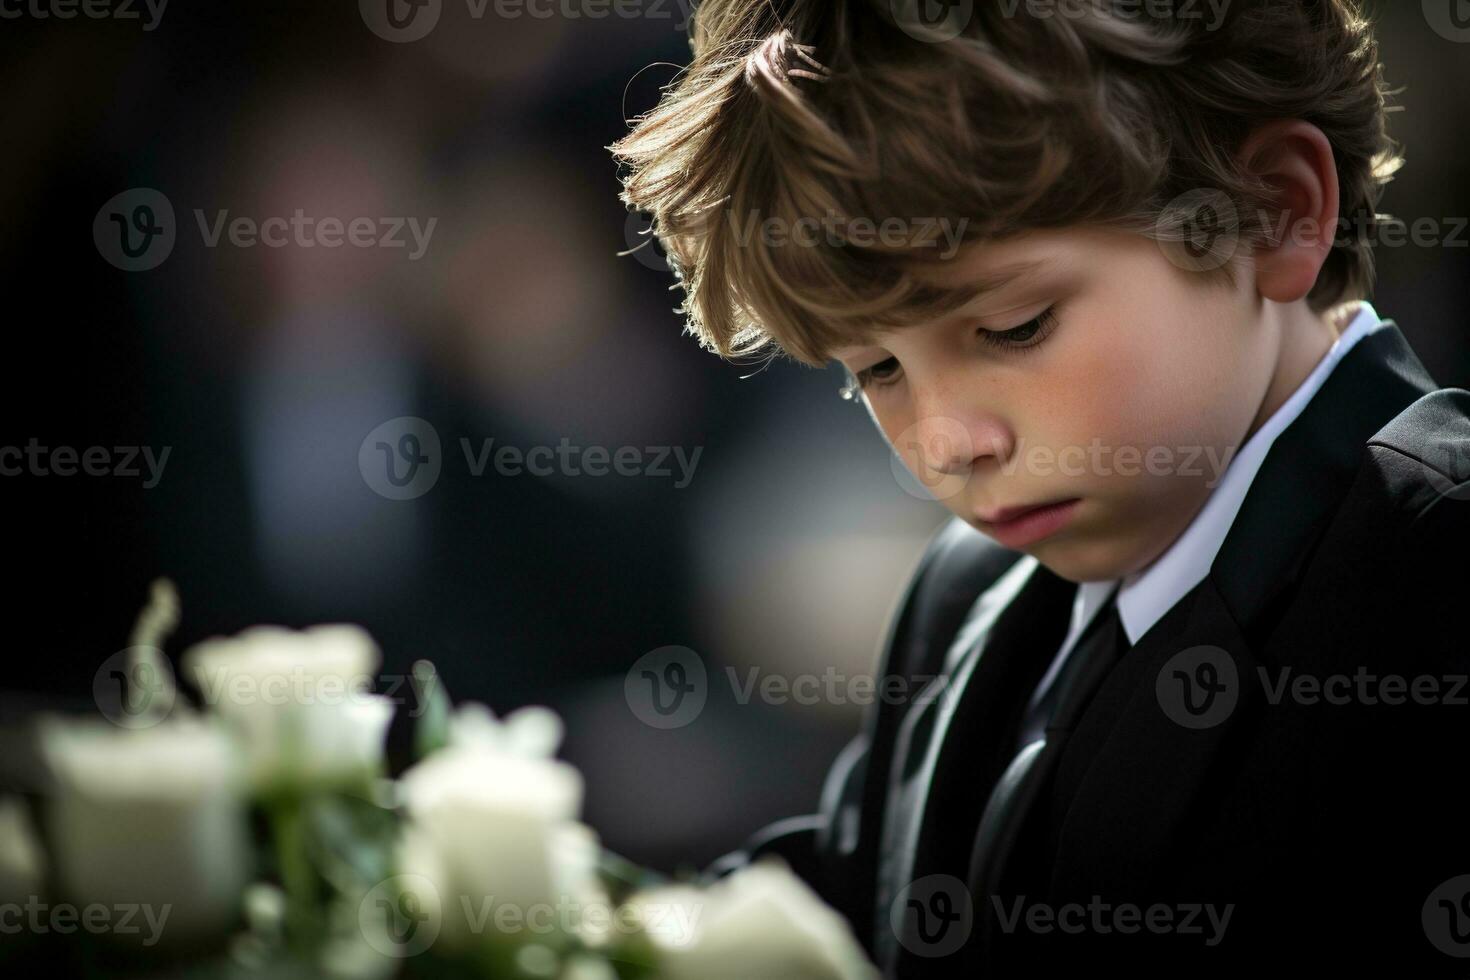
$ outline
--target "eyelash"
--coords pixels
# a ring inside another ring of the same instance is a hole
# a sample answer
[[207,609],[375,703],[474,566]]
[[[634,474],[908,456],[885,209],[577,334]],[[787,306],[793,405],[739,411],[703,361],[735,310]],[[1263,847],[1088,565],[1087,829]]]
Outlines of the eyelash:
[[[978,332],[983,342],[995,348],[1017,352],[1027,351],[1040,345],[1050,334],[1057,322],[1055,304],[1028,322],[1004,331],[994,331],[981,328]],[[892,362],[896,363],[896,359],[891,357],[854,374],[852,384],[843,390],[847,398],[853,387],[864,390],[873,387],[881,388],[894,384],[896,380],[880,380],[873,375],[877,369]],[[1019,341],[1014,338],[1031,329],[1032,334]]]

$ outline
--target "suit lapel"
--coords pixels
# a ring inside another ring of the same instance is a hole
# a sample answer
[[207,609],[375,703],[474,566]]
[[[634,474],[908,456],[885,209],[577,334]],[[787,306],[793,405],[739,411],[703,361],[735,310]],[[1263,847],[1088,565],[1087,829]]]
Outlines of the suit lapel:
[[1190,592],[1125,654],[1091,702],[1061,759],[1051,796],[1051,819],[1059,824],[1051,891],[1055,897],[1097,892],[1117,902],[1135,897],[1141,883],[1157,881],[1180,823],[1216,762],[1259,705],[1256,656],[1208,577]]
[[892,963],[899,954],[896,932],[889,920],[890,905],[908,882],[943,872],[964,879],[970,841],[991,784],[1010,760],[1009,723],[1064,637],[1075,586],[1026,557],[1004,575],[987,595],[989,623],[971,622],[963,632],[977,637],[935,697],[908,715],[898,737],[885,816],[876,929],[880,962]]

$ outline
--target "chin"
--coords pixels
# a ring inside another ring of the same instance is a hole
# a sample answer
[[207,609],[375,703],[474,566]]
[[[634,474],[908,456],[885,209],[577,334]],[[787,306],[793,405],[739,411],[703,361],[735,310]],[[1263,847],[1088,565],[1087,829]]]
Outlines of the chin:
[[1026,551],[1049,570],[1063,579],[1078,583],[1093,581],[1106,581],[1121,578],[1140,565],[1135,556],[1120,552],[1116,542],[1077,541],[1058,540],[1041,542]]

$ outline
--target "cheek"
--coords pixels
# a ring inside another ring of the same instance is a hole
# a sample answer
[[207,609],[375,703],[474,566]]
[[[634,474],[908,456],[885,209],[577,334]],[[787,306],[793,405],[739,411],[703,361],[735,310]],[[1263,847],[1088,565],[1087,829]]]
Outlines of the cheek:
[[1122,298],[1098,324],[1097,338],[1084,343],[1064,385],[1082,435],[1116,445],[1135,445],[1145,452],[1152,446],[1222,445],[1236,429],[1235,417],[1245,401],[1235,389],[1245,361],[1240,324],[1234,323],[1227,303],[1203,301],[1196,293],[1163,289],[1155,293]]
[[[1088,332],[1068,352],[1051,397],[1042,402],[1046,441],[1057,445],[1102,446],[1104,454],[1087,480],[1090,491],[1106,508],[1111,525],[1139,536],[1138,549],[1153,549],[1155,533],[1176,534],[1183,514],[1192,513],[1208,490],[1204,480],[1219,476],[1199,461],[1213,458],[1197,447],[1214,447],[1216,460],[1234,437],[1236,406],[1243,401],[1231,388],[1239,355],[1220,335],[1235,326],[1213,311],[1198,311],[1198,318],[1166,319],[1176,311],[1155,304],[1120,300],[1117,307],[1087,320]],[[1117,455],[1126,446],[1129,456]]]
[[1168,416],[1162,414],[1169,397],[1158,389],[1156,378],[1168,366],[1151,339],[1146,323],[1127,310],[1098,315],[1081,314],[1076,334],[1069,338],[1065,349],[1058,349],[1059,371],[1048,380],[1046,397],[1037,405],[1039,419],[1058,445],[1086,445],[1095,439],[1113,447],[1147,437],[1151,425]]

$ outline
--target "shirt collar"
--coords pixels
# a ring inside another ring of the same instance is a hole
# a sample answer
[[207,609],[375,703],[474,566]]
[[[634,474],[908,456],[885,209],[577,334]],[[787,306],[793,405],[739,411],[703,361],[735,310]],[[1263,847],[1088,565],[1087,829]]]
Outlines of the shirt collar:
[[[1142,572],[1123,578],[1116,597],[1120,618],[1130,643],[1134,643],[1189,591],[1206,576],[1267,453],[1277,437],[1299,415],[1347,352],[1362,338],[1385,325],[1371,304],[1363,300],[1356,315],[1309,375],[1234,455],[1203,507],[1172,545]],[[1083,627],[1111,591],[1114,582],[1083,583],[1074,612],[1074,627]]]

